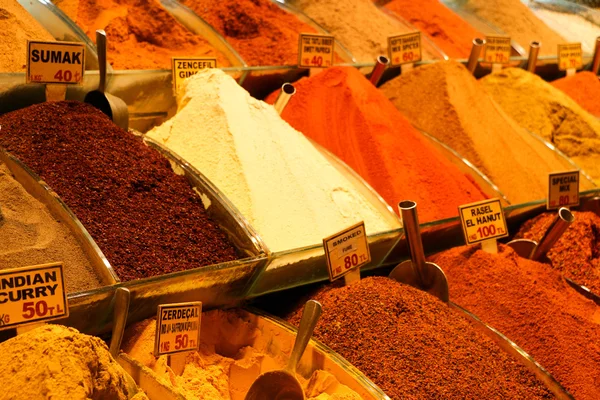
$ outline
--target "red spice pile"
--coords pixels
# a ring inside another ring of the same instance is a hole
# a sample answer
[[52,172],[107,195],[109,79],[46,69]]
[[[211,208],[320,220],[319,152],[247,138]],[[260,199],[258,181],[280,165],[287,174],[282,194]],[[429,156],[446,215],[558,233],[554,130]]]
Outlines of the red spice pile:
[[[600,217],[592,212],[573,212],[575,220],[559,240],[547,254],[552,266],[559,271],[566,277],[571,279],[577,283],[587,287],[597,294],[600,294]],[[544,213],[526,222],[515,236],[515,238],[524,238],[539,241],[555,217],[556,213]]]
[[248,64],[254,66],[277,65],[296,65],[298,58],[298,38],[300,33],[310,33],[315,31],[312,27],[302,22],[294,15],[285,11],[270,0],[182,0],[181,2],[190,8],[215,28],[238,52]]
[[[551,398],[550,394],[536,378],[520,364],[514,361],[493,342],[474,328],[464,317],[431,295],[387,278],[375,277],[365,279],[346,287],[325,287],[311,297],[323,305],[323,313],[315,331],[315,337],[344,357],[378,385],[393,399],[454,399],[458,398],[485,399],[496,398],[517,399]],[[292,324],[298,326],[302,311],[300,307],[286,319]]]
[[582,71],[571,77],[565,77],[552,82],[551,84],[565,93],[574,100],[582,107],[591,113],[599,117],[600,117],[600,81],[597,75],[589,71]]
[[[345,162],[367,181],[394,209],[399,201],[409,199],[418,202],[421,223],[456,216],[459,205],[481,200],[486,197],[478,186],[440,153],[421,133],[414,129],[393,104],[356,69],[349,67],[334,67],[314,76],[295,83],[296,91],[281,116],[295,128],[329,150]],[[267,101],[273,101],[276,95],[272,95]]]
[[467,58],[470,53],[472,45],[472,40],[477,37],[483,37],[483,35],[451,10],[444,5],[438,0],[393,0],[388,2],[384,2],[386,8],[392,11],[405,19],[415,26],[431,39],[435,44],[451,58]]
[[0,116],[0,145],[24,162],[55,190],[74,212],[96,241],[122,280],[138,279],[237,259],[236,251],[216,223],[209,218],[199,198],[185,178],[174,173],[166,159],[143,143],[141,139],[116,126],[100,111],[88,104],[71,102],[46,102]]
[[430,261],[437,263],[445,272],[448,278],[451,300],[464,307],[501,332],[520,346],[545,368],[568,390],[578,399],[600,399],[600,307],[580,295],[567,284],[558,272],[547,265],[518,257],[512,249],[501,245],[499,254],[490,254],[483,251],[477,246],[454,248],[431,257]]

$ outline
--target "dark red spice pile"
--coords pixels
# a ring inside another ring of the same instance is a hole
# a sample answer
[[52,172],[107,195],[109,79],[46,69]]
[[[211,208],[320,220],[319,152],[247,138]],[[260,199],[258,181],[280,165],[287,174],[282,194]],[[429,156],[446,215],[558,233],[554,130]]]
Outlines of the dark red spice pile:
[[0,146],[11,152],[41,176],[71,208],[96,241],[122,280],[131,280],[199,267],[238,258],[235,249],[218,227],[207,215],[200,200],[184,177],[176,175],[165,158],[145,145],[139,138],[117,127],[101,112],[87,104],[71,101],[43,103],[0,116]]
[[[600,217],[592,212],[573,212],[575,220],[547,255],[553,267],[558,270],[566,277],[571,279],[577,283],[587,287],[597,294],[600,294]],[[524,223],[514,238],[524,238],[539,241],[555,217],[556,213],[544,213]]]
[[[322,303],[323,313],[315,331],[316,337],[344,357],[378,385],[393,399],[453,399],[457,398],[486,399],[494,398],[519,399],[553,398],[544,385],[520,364],[512,359],[487,337],[475,330],[465,318],[431,295],[387,278],[373,277],[345,287],[325,287],[310,297]],[[299,323],[302,308],[298,308],[286,319],[296,327]]]
[[600,306],[580,295],[565,282],[560,273],[548,265],[521,258],[510,247],[500,246],[499,254],[490,254],[481,250],[479,246],[463,246],[450,249],[430,258],[446,271],[452,300],[474,313],[484,321],[497,329],[520,346],[553,375],[577,399],[600,400]]

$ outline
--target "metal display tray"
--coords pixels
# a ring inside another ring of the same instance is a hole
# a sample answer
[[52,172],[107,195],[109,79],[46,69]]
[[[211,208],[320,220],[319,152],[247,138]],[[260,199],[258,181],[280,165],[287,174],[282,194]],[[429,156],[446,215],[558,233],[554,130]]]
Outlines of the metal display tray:
[[[247,290],[254,279],[267,263],[266,246],[245,220],[215,187],[184,161],[160,145],[146,140],[148,145],[158,151],[169,160],[175,172],[185,176],[201,198],[208,214],[219,226],[240,254],[246,256],[241,259],[143,279],[118,283],[97,289],[73,294],[68,297],[70,316],[56,322],[73,327],[87,334],[102,334],[110,331],[112,327],[113,303],[114,290],[118,287],[127,287],[131,293],[131,303],[128,322],[133,323],[154,314],[159,304],[184,301],[191,299],[203,301],[206,308],[212,308],[237,304],[246,297]],[[56,202],[57,197],[48,187],[46,196],[53,196]],[[109,261],[103,259],[104,265],[110,269]],[[112,283],[119,282],[116,274]],[[89,246],[94,246],[92,238]]]
[[46,206],[54,218],[68,228],[78,242],[88,260],[99,278],[102,285],[112,285],[120,281],[110,264],[94,240],[76,216],[57,194],[36,174],[18,159],[11,154],[3,150],[0,150],[0,162],[6,165],[18,183],[32,196],[37,200]]
[[[356,392],[365,400],[386,400],[390,399],[384,392],[362,373],[351,364],[328,347],[315,339],[311,339],[297,367],[297,373],[307,380],[315,370],[323,370],[329,372],[337,378],[340,383],[345,385]],[[246,310],[251,324],[261,331],[261,340],[270,343],[269,350],[275,356],[282,354],[287,356],[291,350],[291,346],[297,333],[297,329],[280,319],[267,314],[262,311],[250,308]],[[145,391],[151,400],[159,400],[182,399],[170,387],[163,384],[157,379],[157,375],[150,369],[142,365],[135,359],[124,353],[120,353],[118,361],[134,379],[141,389]]]

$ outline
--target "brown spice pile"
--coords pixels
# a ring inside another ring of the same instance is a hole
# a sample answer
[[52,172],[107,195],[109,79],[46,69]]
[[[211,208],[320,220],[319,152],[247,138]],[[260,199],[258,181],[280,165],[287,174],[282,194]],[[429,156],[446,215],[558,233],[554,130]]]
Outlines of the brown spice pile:
[[474,313],[484,321],[497,329],[519,345],[552,374],[558,381],[578,399],[600,399],[600,393],[600,307],[580,295],[566,283],[559,273],[547,265],[518,257],[512,249],[501,245],[499,254],[490,254],[483,251],[477,246],[454,248],[431,257],[430,261],[436,262],[445,272],[448,278],[452,300]]
[[118,127],[100,111],[88,104],[69,101],[65,102],[48,102],[5,114],[0,119],[0,145],[17,156],[44,179],[70,207],[98,244],[122,280],[138,279],[237,259],[236,250],[215,222],[208,216],[200,199],[183,176],[176,175],[164,157],[144,144],[141,139]]
[[[495,343],[474,329],[466,319],[431,295],[387,278],[373,277],[345,287],[325,287],[311,297],[323,305],[323,313],[315,331],[315,337],[344,357],[378,385],[393,399],[454,398],[508,398],[512,399],[551,398],[550,394],[533,375],[503,352]],[[301,308],[297,308],[286,320],[297,327],[300,320]]]
[[504,32],[524,48],[527,49],[531,41],[536,41],[541,42],[540,55],[549,55],[556,56],[558,44],[568,42],[556,32],[550,28],[541,20],[520,0],[467,0],[461,2],[464,9],[489,22]]
[[55,41],[54,37],[49,34],[16,0],[0,0],[0,72],[24,72],[26,68],[27,40],[50,41]]
[[108,62],[116,69],[171,69],[171,56],[217,57],[218,66],[229,66],[230,64],[226,57],[211,46],[207,41],[189,31],[164,9],[157,0],[55,0],[56,5],[78,24],[91,39],[95,42],[95,31],[102,28],[106,31],[108,42]]
[[[450,61],[436,63],[414,69],[411,73],[400,76],[385,83],[381,89],[400,111],[417,127],[422,129],[448,145],[470,161],[494,182],[512,203],[518,203],[545,198],[547,194],[548,173],[573,169],[572,165],[548,148],[539,140],[531,135],[505,114],[484,91],[478,81],[460,63]],[[592,184],[582,181],[582,190],[590,188]]]
[[[573,212],[575,219],[563,235],[547,254],[552,266],[568,278],[579,284],[587,287],[597,294],[600,294],[600,217],[592,212]],[[555,213],[544,213],[526,222],[515,236],[515,238],[524,238],[539,241],[555,217]]]
[[296,16],[285,11],[270,0],[181,0],[182,3],[190,8],[210,24],[236,49],[247,64],[254,66],[277,65],[296,65],[298,60],[298,42],[299,34],[315,32],[313,28],[299,20]]

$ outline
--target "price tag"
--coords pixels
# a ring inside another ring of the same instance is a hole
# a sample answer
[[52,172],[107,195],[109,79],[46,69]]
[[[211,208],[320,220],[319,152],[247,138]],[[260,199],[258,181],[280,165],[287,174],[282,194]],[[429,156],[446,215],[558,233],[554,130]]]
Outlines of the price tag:
[[495,64],[502,64],[500,65],[508,64],[510,60],[511,48],[511,41],[510,37],[506,36],[487,36],[486,40],[484,56],[484,61],[488,63]]
[[195,74],[203,69],[210,68],[217,68],[217,58],[189,57],[172,57],[172,65],[173,87],[176,94],[178,90],[185,79]]
[[466,244],[472,244],[491,239],[496,239],[508,236],[508,231],[501,204],[500,199],[491,199],[460,206],[459,211]]
[[0,330],[6,329],[17,326],[37,322],[54,320],[68,316],[68,308],[63,275],[63,263],[52,263],[0,271]]
[[558,54],[559,70],[563,71],[571,69],[577,70],[583,68],[582,58],[582,54],[581,43],[571,43],[567,44],[558,44]]
[[163,355],[198,350],[200,338],[200,326],[202,310],[202,302],[189,302],[185,303],[178,303],[158,305],[155,347],[154,353],[156,357]]
[[334,281],[355,269],[367,264],[371,261],[370,251],[365,230],[364,221],[348,228],[341,232],[324,239],[323,242],[329,273],[330,281]]
[[414,32],[412,33],[388,37],[388,51],[391,62],[391,66],[399,66],[405,64],[418,62],[422,60],[421,47],[421,32]]
[[31,83],[58,84],[81,84],[83,80],[83,76],[85,67],[85,47],[83,43],[69,42],[56,42],[28,41],[27,67],[26,82]]
[[570,172],[554,173],[549,174],[549,191],[547,199],[547,209],[556,209],[560,207],[578,206],[580,202],[579,197],[579,181],[580,171],[568,171]]
[[334,47],[335,41],[333,36],[325,35],[306,34],[301,33],[299,37],[298,67],[303,68],[326,68],[332,66],[334,61]]

